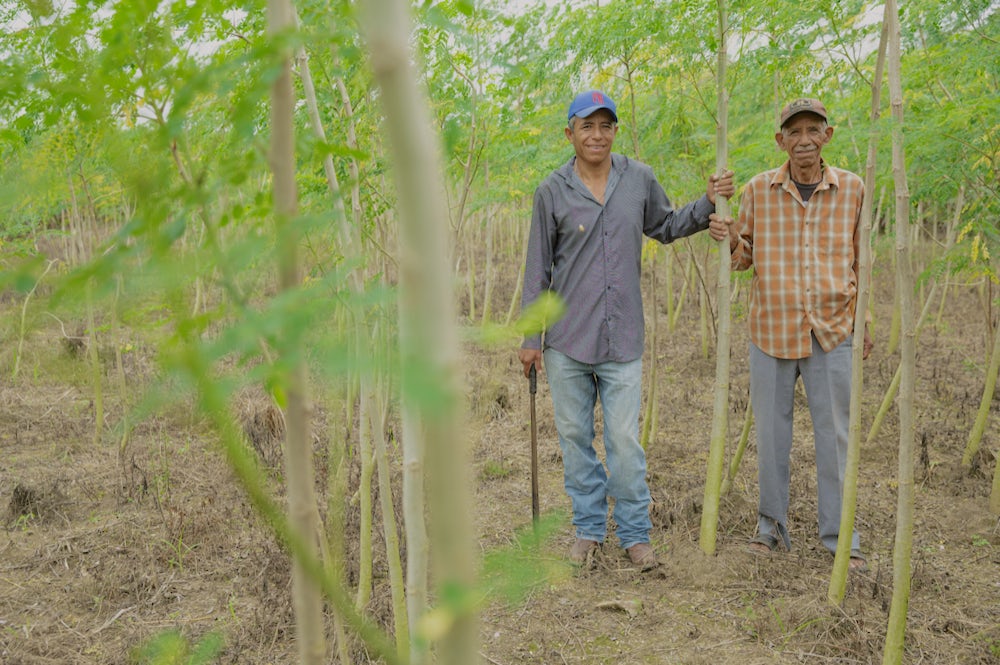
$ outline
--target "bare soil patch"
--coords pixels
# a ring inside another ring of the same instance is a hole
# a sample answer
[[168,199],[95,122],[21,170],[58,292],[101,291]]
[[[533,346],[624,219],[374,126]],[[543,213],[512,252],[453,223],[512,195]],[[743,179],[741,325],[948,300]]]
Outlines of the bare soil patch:
[[[125,450],[111,433],[94,444],[92,396],[83,382],[24,371],[15,383],[6,371],[0,390],[0,594],[0,662],[10,665],[131,663],[137,646],[163,630],[176,630],[193,641],[214,630],[226,637],[222,663],[295,663],[289,568],[285,554],[252,511],[217,450],[214,436],[183,408],[139,423]],[[522,603],[493,602],[482,611],[482,658],[492,664],[706,663],[879,663],[892,591],[898,429],[893,409],[876,440],[863,448],[858,522],[871,570],[851,577],[844,606],[832,608],[825,599],[832,562],[815,535],[815,483],[811,428],[804,398],[797,404],[791,518],[794,551],[758,557],[745,550],[756,520],[756,470],[753,444],[721,509],[718,555],[706,558],[697,543],[709,435],[714,359],[701,356],[697,306],[689,301],[676,329],[668,333],[663,309],[656,358],[646,354],[646,371],[657,371],[659,423],[648,453],[654,524],[653,543],[663,564],[651,573],[634,570],[612,536],[583,569],[563,564],[572,536],[547,385],[541,379],[537,398],[542,512],[563,514],[557,535],[543,548],[552,573],[534,584]],[[951,289],[940,325],[932,320],[919,339],[917,398],[918,481],[907,663],[1000,664],[1000,526],[986,504],[1000,429],[995,408],[974,470],[961,469],[960,458],[980,400],[986,352],[983,311],[974,291]],[[531,521],[528,394],[513,348],[468,348],[467,359],[476,523],[482,551],[512,546]],[[892,278],[877,274],[875,353],[866,365],[865,432],[899,361],[886,353]],[[244,409],[253,439],[280,492],[280,446],[270,436],[273,414],[251,404]],[[745,323],[734,323],[731,430],[735,442],[747,398]],[[384,624],[389,622],[388,587],[380,528],[375,525],[375,591],[369,608]],[[40,331],[30,342],[38,357],[62,353],[57,335]],[[358,515],[353,508],[345,536],[356,562]],[[320,487],[326,483],[322,444],[316,443]],[[105,405],[111,423],[122,415],[112,396]],[[356,663],[368,662],[362,650],[354,649]],[[322,420],[318,440],[330,435]]]

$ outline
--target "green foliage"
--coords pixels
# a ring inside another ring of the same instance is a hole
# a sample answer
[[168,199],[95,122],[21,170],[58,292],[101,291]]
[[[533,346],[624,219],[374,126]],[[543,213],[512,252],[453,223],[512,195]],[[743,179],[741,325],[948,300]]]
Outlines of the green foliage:
[[208,633],[193,644],[179,632],[173,631],[166,631],[154,637],[141,647],[135,650],[132,655],[132,662],[138,665],[204,665],[214,661],[224,648],[223,638],[217,633]]
[[554,292],[548,291],[543,293],[527,308],[523,311],[520,318],[514,326],[520,334],[525,336],[536,335],[544,331],[564,316],[565,312],[565,302]]
[[488,596],[510,604],[521,603],[531,590],[545,584],[553,584],[571,574],[572,566],[566,561],[546,555],[544,547],[564,525],[566,516],[557,512],[542,516],[537,524],[525,526],[516,531],[514,543],[510,546],[488,552],[484,559],[482,569],[482,584],[487,591]]
[[486,480],[492,480],[504,478],[510,475],[513,469],[509,463],[503,460],[497,460],[489,459],[484,463],[481,474],[481,477]]
[[489,551],[484,557],[478,588],[470,588],[453,585],[444,589],[435,607],[426,613],[418,629],[417,638],[425,642],[434,641],[449,630],[457,618],[486,603],[497,602],[515,605],[523,601],[532,590],[542,585],[555,584],[572,573],[574,567],[567,561],[549,556],[544,552],[544,547],[565,523],[566,516],[557,512],[545,515],[536,523],[517,530],[512,546]]
[[[204,413],[223,432],[228,398],[243,385],[262,384],[279,404],[286,393],[289,363],[305,358],[321,383],[366,374],[395,382],[406,362],[404,391],[430,407],[450,403],[422,358],[399,358],[371,339],[352,342],[346,331],[353,321],[395,336],[394,303],[394,229],[395,194],[387,183],[379,104],[350,1],[296,3],[303,30],[271,40],[265,33],[263,3],[153,1],[72,4],[33,0],[0,5],[0,238],[4,251],[0,287],[21,296],[31,291],[48,264],[34,248],[70,237],[63,220],[76,220],[72,238],[86,246],[82,263],[61,270],[50,314],[78,318],[87,288],[106,307],[122,282],[121,319],[159,349],[163,376],[139,407],[138,415],[197,397]],[[464,193],[467,213],[491,206],[492,219],[527,219],[535,186],[572,153],[563,135],[566,104],[579,89],[600,85],[618,101],[621,124],[616,151],[639,155],[654,168],[672,200],[681,204],[701,194],[714,162],[714,30],[710,0],[690,0],[517,5],[490,0],[419,3],[414,39],[442,141],[455,219]],[[997,0],[916,0],[903,6],[906,145],[913,203],[941,217],[961,186],[967,190],[961,237],[947,269],[991,275],[990,257],[999,255],[1000,63],[996,56],[1000,24]],[[766,2],[741,3],[731,14],[730,159],[739,183],[785,159],[774,147],[776,109],[794,95],[820,96],[831,110],[837,135],[825,154],[829,162],[860,172],[867,135],[870,87],[881,8],[864,0],[808,0],[785,12]],[[277,296],[268,157],[270,86],[276,74],[277,44],[303,45],[315,80],[326,141],[314,137],[303,108],[296,113],[300,228],[312,249],[301,288]],[[441,600],[444,608],[480,603],[492,593],[512,601],[559,572],[544,567],[535,532],[521,535],[514,549],[490,554],[483,566],[486,589],[456,590]],[[563,315],[564,303],[547,293],[511,327],[493,325],[471,332],[475,342],[516,346],[522,336],[540,333]],[[205,662],[211,645],[168,633],[134,657],[141,663]],[[337,203],[349,205],[356,187],[362,253],[347,257],[333,229]],[[81,383],[86,380],[82,362],[41,352],[32,363],[36,376],[70,373]],[[279,522],[263,491],[253,487],[253,456],[233,443],[228,453],[263,511]],[[877,187],[890,189],[888,121],[884,112]],[[331,155],[342,190],[339,202],[329,194],[322,161]],[[353,270],[369,279],[358,292],[347,285]],[[28,328],[49,318],[32,304]]]
[[483,347],[511,346],[520,344],[523,336],[518,330],[516,326],[507,326],[493,322],[487,322],[477,328],[466,330],[465,338]]
[[[340,330],[346,317],[391,320],[393,292],[369,289],[352,295],[342,286],[350,269],[366,267],[372,257],[343,257],[330,229],[334,202],[326,188],[321,159],[330,154],[345,192],[357,185],[362,235],[384,242],[391,231],[394,192],[386,185],[377,106],[352,3],[299,3],[302,33],[288,38],[306,47],[328,139],[321,143],[309,130],[304,112],[297,116],[301,223],[314,251],[305,270],[311,280],[300,291],[269,299],[274,282],[267,148],[268,90],[274,75],[275,44],[265,37],[262,6],[227,3],[117,3],[107,12],[94,12],[87,2],[64,8],[40,0],[23,6],[4,5],[0,45],[8,55],[0,65],[0,233],[5,249],[29,255],[38,241],[62,239],[61,215],[89,214],[103,230],[94,240],[92,261],[69,272],[58,287],[56,306],[69,307],[90,283],[98,298],[109,298],[119,275],[127,277],[121,310],[130,324],[169,326],[177,335],[162,357],[167,364],[197,338],[211,361],[253,368],[237,381],[262,381],[280,396],[284,370],[263,360],[275,348],[307,353],[325,378],[398,366],[398,360],[350,350]],[[714,134],[713,25],[701,19],[715,11],[709,0],[612,2],[514,8],[503,2],[427,2],[419,8],[416,38],[453,188],[468,187],[470,211],[491,204],[498,215],[526,219],[536,183],[571,154],[562,133],[566,103],[583,86],[602,85],[618,100],[622,126],[616,148],[628,154],[635,144],[678,204],[700,195],[712,163]],[[924,0],[905,5],[908,147],[914,201],[936,201],[942,210],[960,185],[968,189],[963,235],[950,264],[952,270],[986,270],[998,240],[998,62],[991,47],[1000,33],[996,1],[975,0],[941,3]],[[809,1],[783,13],[766,3],[743,3],[732,12],[730,155],[739,182],[783,160],[773,141],[775,111],[790,96],[813,93],[826,99],[838,131],[826,154],[829,162],[860,171],[879,9],[861,0]],[[538,333],[561,316],[560,303],[544,301],[524,313],[513,330],[495,326],[478,331],[479,342],[516,345],[519,336]],[[46,264],[35,259],[2,266],[1,284],[26,293]],[[204,286],[224,295],[191,314],[194,292]],[[436,402],[433,381],[417,378],[405,388]],[[880,160],[879,185],[890,185],[887,159]],[[349,118],[337,83],[343,84],[354,110]],[[354,145],[347,144],[349,122],[359,129]]]

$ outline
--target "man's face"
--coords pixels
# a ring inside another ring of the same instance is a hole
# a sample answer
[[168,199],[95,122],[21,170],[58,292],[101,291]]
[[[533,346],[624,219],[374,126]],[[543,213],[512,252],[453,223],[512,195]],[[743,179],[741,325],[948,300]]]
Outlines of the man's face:
[[788,154],[792,165],[800,169],[813,167],[819,164],[821,151],[824,145],[829,142],[833,134],[833,129],[819,116],[812,113],[804,112],[792,117],[775,137],[779,148]]
[[612,146],[618,127],[611,113],[605,109],[600,109],[586,118],[574,118],[573,127],[565,129],[566,138],[573,144],[577,158],[590,164],[600,164],[609,158]]

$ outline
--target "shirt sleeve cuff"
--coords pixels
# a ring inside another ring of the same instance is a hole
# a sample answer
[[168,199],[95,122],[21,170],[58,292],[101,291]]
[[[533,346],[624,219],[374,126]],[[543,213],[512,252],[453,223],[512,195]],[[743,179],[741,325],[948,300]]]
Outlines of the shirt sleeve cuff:
[[715,212],[716,208],[707,195],[703,194],[696,202],[695,207],[695,213],[696,219],[700,220],[707,229],[709,221],[709,215]]

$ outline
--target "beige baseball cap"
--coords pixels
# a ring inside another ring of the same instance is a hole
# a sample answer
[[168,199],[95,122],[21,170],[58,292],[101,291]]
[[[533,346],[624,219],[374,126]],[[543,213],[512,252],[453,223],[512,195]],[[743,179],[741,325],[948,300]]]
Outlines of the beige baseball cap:
[[803,112],[811,112],[821,117],[825,120],[828,120],[828,115],[825,106],[818,99],[804,98],[800,98],[792,101],[785,106],[781,112],[780,119],[780,126],[782,127],[794,116]]

